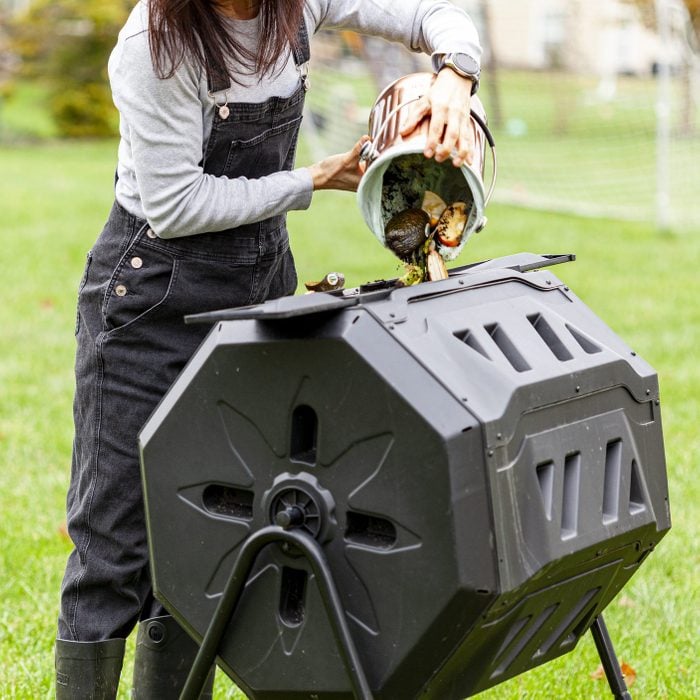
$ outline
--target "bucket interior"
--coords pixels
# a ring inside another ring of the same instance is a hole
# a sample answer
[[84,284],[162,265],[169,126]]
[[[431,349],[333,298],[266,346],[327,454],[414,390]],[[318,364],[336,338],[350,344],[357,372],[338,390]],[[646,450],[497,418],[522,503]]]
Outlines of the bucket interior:
[[473,210],[474,199],[470,189],[466,185],[463,173],[448,162],[442,163],[427,159],[421,154],[408,154],[399,156],[391,160],[384,174],[382,182],[382,215],[384,226],[396,214],[408,208],[420,208],[425,192],[429,190],[439,195],[448,205],[458,201],[466,202],[469,210]]
[[445,260],[453,260],[458,256],[467,240],[482,220],[484,211],[484,190],[479,178],[466,164],[456,169],[449,160],[439,164],[435,159],[426,159],[422,152],[398,152],[393,148],[381,155],[370,167],[361,182],[358,194],[360,207],[366,222],[376,237],[385,244],[384,231],[386,225],[393,216],[409,208],[420,208],[426,191],[431,191],[440,196],[448,206],[457,201],[467,203],[468,219],[460,246],[452,248],[442,248],[439,252]]

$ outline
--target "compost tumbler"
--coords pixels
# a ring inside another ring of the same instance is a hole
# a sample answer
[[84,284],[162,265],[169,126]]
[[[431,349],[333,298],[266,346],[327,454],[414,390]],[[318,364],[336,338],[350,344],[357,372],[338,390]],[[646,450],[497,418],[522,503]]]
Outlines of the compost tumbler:
[[657,378],[654,370],[599,319],[546,267],[558,259],[522,254],[453,271],[447,280],[405,288],[382,282],[357,289],[287,298],[256,306],[213,313],[189,321],[213,323],[213,329],[139,435],[155,594],[188,632],[216,652],[219,666],[253,699],[326,700],[357,697],[391,700],[464,698],[571,651],[668,530],[670,522]]

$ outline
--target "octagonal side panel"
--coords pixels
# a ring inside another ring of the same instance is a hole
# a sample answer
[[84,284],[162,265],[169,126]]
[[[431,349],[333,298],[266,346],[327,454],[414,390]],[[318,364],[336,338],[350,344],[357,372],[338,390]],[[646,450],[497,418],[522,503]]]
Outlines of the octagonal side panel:
[[[437,660],[431,657],[440,621],[462,585],[465,570],[493,590],[495,565],[488,558],[488,531],[454,534],[453,511],[473,506],[487,510],[483,476],[460,467],[481,440],[473,418],[372,321],[360,314],[321,328],[313,341],[284,337],[280,330],[239,322],[226,324],[209,338],[142,433],[143,474],[156,591],[176,617],[198,637],[203,635],[240,546],[249,534],[270,523],[270,508],[294,491],[312,500],[325,519],[320,537],[373,687],[380,693],[408,657],[414,673],[401,686],[410,696],[433,672]],[[232,624],[221,655],[231,675],[257,698],[281,692],[343,693],[348,683],[329,638],[327,624],[312,575],[299,557],[270,545],[256,567],[237,614],[247,624]],[[472,623],[467,621],[450,632],[452,648]],[[467,539],[475,546],[455,556],[455,542]],[[450,481],[460,483],[456,498]],[[476,618],[481,610],[476,604],[471,614]],[[487,559],[473,563],[483,551]],[[350,336],[352,346],[338,336]],[[472,559],[471,567],[457,560]]]

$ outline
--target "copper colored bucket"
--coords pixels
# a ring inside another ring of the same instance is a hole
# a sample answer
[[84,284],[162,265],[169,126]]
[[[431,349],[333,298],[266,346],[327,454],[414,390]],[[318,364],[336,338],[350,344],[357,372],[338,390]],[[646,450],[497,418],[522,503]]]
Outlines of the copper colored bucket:
[[[458,256],[471,234],[484,228],[486,224],[485,208],[494,189],[496,173],[496,158],[493,140],[488,130],[486,115],[481,101],[476,97],[472,97],[470,126],[474,145],[472,164],[454,167],[450,160],[440,163],[423,156],[428,134],[429,119],[423,120],[415,130],[406,137],[400,135],[400,125],[413,103],[425,94],[434,80],[433,73],[416,73],[402,77],[387,87],[378,97],[370,115],[369,130],[371,141],[364,149],[363,158],[369,163],[358,190],[358,202],[366,223],[381,243],[385,244],[384,229],[387,223],[394,215],[407,208],[420,207],[425,190],[430,190],[441,196],[448,204],[458,201],[467,202],[469,215],[460,246],[439,251],[446,260],[452,260]],[[493,176],[489,191],[485,193],[484,176],[487,144],[491,146],[494,161]]]

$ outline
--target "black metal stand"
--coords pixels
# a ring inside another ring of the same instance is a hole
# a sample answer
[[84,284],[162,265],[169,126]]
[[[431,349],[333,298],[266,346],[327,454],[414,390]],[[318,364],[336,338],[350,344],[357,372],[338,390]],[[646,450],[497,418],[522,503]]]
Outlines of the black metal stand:
[[318,580],[320,593],[344,664],[348,673],[356,700],[374,700],[353,640],[350,634],[339,595],[325,557],[318,543],[311,537],[297,530],[286,530],[278,526],[269,526],[260,530],[247,539],[242,547],[203,640],[179,700],[198,700],[212,665],[215,661],[222,639],[233,615],[257,557],[263,548],[272,543],[288,544],[297,548],[305,556]]
[[[315,539],[297,529],[286,530],[281,527],[272,525],[262,529],[246,540],[242,547],[205,635],[179,700],[198,700],[214,663],[223,637],[235,611],[244,588],[257,558],[263,548],[272,543],[284,544],[296,547],[308,561],[319,583],[319,589],[341,657],[349,676],[355,700],[374,700],[353,640],[349,631],[338,592],[324,554]],[[616,700],[632,700],[624,679],[614,648],[602,615],[598,615],[591,626],[591,632],[611,690]]]
[[591,632],[612,693],[615,698],[621,700],[632,700],[631,696],[626,685],[614,648],[602,615],[598,615],[591,626]]

